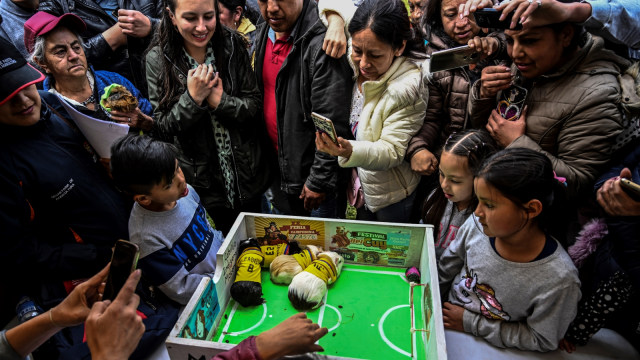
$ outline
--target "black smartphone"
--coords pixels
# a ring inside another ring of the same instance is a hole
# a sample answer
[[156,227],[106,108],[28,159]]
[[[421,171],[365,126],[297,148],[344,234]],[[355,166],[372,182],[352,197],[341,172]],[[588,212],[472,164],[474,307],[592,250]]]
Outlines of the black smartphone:
[[477,62],[480,58],[481,54],[472,49],[467,45],[439,51],[432,53],[429,60],[429,71],[432,72],[447,70],[460,67]]
[[625,178],[621,178],[620,180],[620,184],[623,190],[632,198],[637,201],[640,201],[640,185],[637,184],[630,180]]
[[137,245],[125,240],[117,240],[113,253],[110,267],[103,295],[103,300],[113,300],[124,285],[129,276],[136,268],[139,255],[139,248]]
[[[499,19],[502,13],[494,8],[477,9],[473,14],[477,25],[482,28],[510,29],[510,25],[512,21],[513,12],[509,13],[504,20],[500,21]],[[522,29],[522,24],[518,21],[513,29],[514,30],[518,30]]]

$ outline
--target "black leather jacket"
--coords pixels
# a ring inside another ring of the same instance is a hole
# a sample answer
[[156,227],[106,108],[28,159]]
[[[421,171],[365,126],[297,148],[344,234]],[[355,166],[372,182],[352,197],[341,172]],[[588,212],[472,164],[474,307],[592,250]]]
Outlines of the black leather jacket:
[[226,127],[231,138],[234,172],[240,202],[245,203],[258,199],[272,182],[265,137],[266,129],[261,119],[262,103],[251,67],[244,40],[239,34],[230,32],[225,29],[224,46],[228,63],[229,81],[224,83],[224,92],[219,106],[213,111],[207,105],[201,106],[197,105],[188,94],[186,76],[188,69],[179,69],[175,64],[172,69],[182,81],[181,96],[169,110],[162,112],[157,109],[163,90],[158,84],[162,71],[162,60],[165,55],[158,45],[152,48],[146,56],[146,73],[149,83],[149,99],[154,109],[155,129],[158,136],[175,144],[180,152],[178,158],[186,179],[197,191],[205,208],[225,206],[226,198],[224,179],[218,164],[213,126],[211,121],[213,117]]
[[[353,138],[349,129],[349,118],[353,85],[352,72],[345,55],[340,59],[331,58],[321,49],[326,29],[319,18],[316,2],[305,0],[303,9],[291,34],[293,38],[293,45],[277,76],[276,89],[278,144],[278,165],[280,170],[282,190],[289,194],[300,194],[304,184],[312,191],[321,193],[334,192],[338,186],[338,175],[340,171],[337,158],[316,150],[315,141],[315,127],[310,116],[311,112],[316,112],[332,120],[338,135],[348,139]],[[269,27],[265,22],[258,26],[255,44],[255,70],[260,91],[264,94],[262,74]]]
[[146,80],[144,76],[143,55],[159,22],[162,11],[162,0],[118,0],[118,8],[139,11],[151,20],[152,28],[150,35],[144,38],[127,37],[127,45],[113,51],[102,35],[104,31],[116,24],[116,20],[108,14],[93,0],[42,0],[39,7],[39,11],[45,11],[57,16],[67,13],[76,14],[84,20],[87,26],[87,31],[82,34],[85,52],[90,64],[98,70],[106,70],[118,73],[130,80],[142,93],[146,97],[148,96]]

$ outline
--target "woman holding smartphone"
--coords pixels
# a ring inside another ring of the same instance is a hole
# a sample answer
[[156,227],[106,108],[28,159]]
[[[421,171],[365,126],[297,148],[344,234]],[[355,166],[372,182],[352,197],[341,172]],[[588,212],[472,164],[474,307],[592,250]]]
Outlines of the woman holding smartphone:
[[[440,149],[451,133],[469,128],[468,119],[467,104],[470,85],[479,78],[481,69],[488,64],[491,60],[481,60],[476,64],[429,74],[428,88],[429,98],[424,124],[419,133],[411,140],[407,154],[414,171],[426,176],[437,173],[438,163],[436,151]],[[475,22],[474,17],[462,16],[458,11],[460,5],[464,4],[467,0],[432,0],[428,2],[421,20],[421,30],[427,42],[427,54],[467,45],[493,58],[504,52],[505,44],[497,37],[487,36]]]
[[[474,84],[471,91],[471,120],[474,127],[485,128],[501,147],[525,147],[545,153],[551,160],[557,175],[566,178],[568,196],[578,204],[588,197],[595,180],[610,160],[617,141],[616,137],[622,130],[622,119],[619,105],[621,93],[618,77],[630,63],[604,47],[604,39],[584,32],[582,27],[567,22],[517,30],[505,30],[507,41],[507,51],[513,62],[513,66],[489,66],[483,69],[481,79]],[[508,103],[519,97],[515,104]]]
[[179,148],[178,160],[188,182],[196,189],[204,206],[219,230],[226,234],[241,211],[260,211],[261,196],[270,183],[270,174],[261,141],[262,125],[260,117],[261,98],[242,37],[220,25],[218,0],[169,0],[163,14],[160,28],[146,57],[146,73],[149,86],[149,98],[153,107],[159,135]]
[[349,59],[354,71],[355,82],[353,92],[350,125],[356,140],[346,140],[339,136],[337,145],[325,134],[316,133],[316,145],[319,150],[338,157],[340,167],[355,167],[363,188],[365,206],[358,209],[358,219],[408,223],[420,177],[404,159],[409,140],[421,127],[426,106],[422,96],[422,72],[416,61],[424,57],[420,52],[420,42],[413,38],[410,24],[404,4],[399,0],[366,0],[358,8],[349,25],[352,41],[349,51]]

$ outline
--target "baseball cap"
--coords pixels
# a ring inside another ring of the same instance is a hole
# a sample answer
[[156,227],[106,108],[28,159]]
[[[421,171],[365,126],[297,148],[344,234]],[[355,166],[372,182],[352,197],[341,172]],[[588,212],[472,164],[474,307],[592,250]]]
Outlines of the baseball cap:
[[45,76],[28,63],[14,45],[0,36],[0,82],[3,86],[0,86],[0,106],[9,100],[24,88],[44,80]]
[[33,53],[36,38],[50,32],[60,24],[63,24],[78,32],[82,32],[86,30],[86,25],[80,17],[70,13],[66,13],[58,17],[43,11],[39,11],[26,21],[24,25],[24,43],[26,48],[29,53]]

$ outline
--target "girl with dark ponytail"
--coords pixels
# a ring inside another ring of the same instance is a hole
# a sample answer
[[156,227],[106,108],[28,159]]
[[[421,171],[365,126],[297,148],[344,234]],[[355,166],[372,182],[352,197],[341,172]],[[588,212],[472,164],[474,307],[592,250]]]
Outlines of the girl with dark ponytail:
[[435,241],[436,258],[439,259],[443,252],[455,238],[458,229],[474,211],[478,203],[473,191],[473,183],[474,175],[480,168],[484,160],[496,152],[498,147],[487,132],[479,130],[472,130],[451,134],[445,144],[440,158],[438,171],[440,186],[435,189],[424,203],[422,220],[426,224],[432,224],[439,229]]
[[446,249],[439,262],[440,289],[448,301],[443,304],[443,323],[446,328],[471,332],[498,347],[515,347],[522,350],[547,351],[556,349],[568,326],[575,316],[581,294],[578,273],[569,256],[560,244],[549,232],[565,219],[556,206],[562,204],[564,187],[555,177],[551,161],[542,153],[524,148],[508,148],[497,153],[485,161],[474,177],[474,190],[479,202],[474,213],[459,230],[455,241]]

